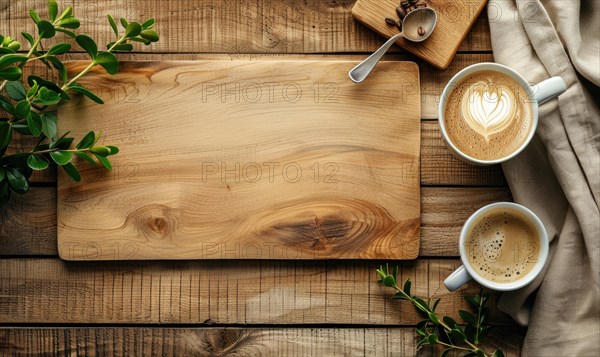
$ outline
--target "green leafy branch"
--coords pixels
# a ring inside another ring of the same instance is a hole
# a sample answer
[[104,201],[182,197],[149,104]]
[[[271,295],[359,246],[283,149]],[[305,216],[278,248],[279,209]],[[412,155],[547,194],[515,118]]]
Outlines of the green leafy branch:
[[459,314],[466,324],[464,328],[452,318],[448,316],[439,317],[435,311],[441,299],[430,299],[426,302],[422,299],[411,294],[411,282],[408,278],[401,287],[397,284],[398,267],[394,267],[391,272],[387,265],[376,270],[379,278],[378,283],[394,289],[396,293],[392,298],[411,302],[419,314],[425,318],[417,324],[416,331],[418,335],[417,348],[427,345],[440,345],[445,348],[440,356],[444,357],[453,350],[462,352],[464,357],[504,357],[502,351],[498,349],[491,354],[486,353],[479,345],[481,340],[489,333],[491,327],[486,325],[488,310],[485,306],[489,296],[482,290],[475,296],[464,297],[476,312],[476,314],[460,309]]
[[[101,105],[104,101],[89,89],[77,82],[96,66],[100,66],[111,75],[118,72],[119,63],[115,53],[132,51],[134,42],[148,45],[159,40],[158,34],[154,29],[155,22],[153,18],[141,23],[120,19],[121,30],[112,16],[107,15],[109,25],[115,35],[115,40],[108,43],[105,50],[100,50],[94,40],[88,35],[74,33],[80,26],[80,21],[74,16],[72,7],[68,6],[60,14],[56,0],[49,0],[47,18],[43,18],[34,10],[28,11],[37,28],[37,36],[24,32],[20,33],[29,45],[28,53],[18,52],[22,44],[13,37],[0,35],[0,208],[8,201],[12,193],[26,193],[29,188],[29,178],[34,170],[43,170],[49,167],[52,162],[62,167],[72,179],[79,181],[81,177],[72,160],[75,156],[94,165],[100,165],[109,170],[113,169],[108,157],[118,153],[119,149],[111,145],[102,146],[96,143],[102,134],[90,132],[84,136],[74,149],[69,148],[75,138],[67,137],[68,133],[58,136],[56,109],[60,104],[70,100],[71,93],[78,93]],[[61,32],[72,38],[90,56],[90,62],[82,71],[70,78],[65,65],[58,57],[71,51],[71,44],[67,42],[54,44],[48,50],[44,50],[43,43]],[[58,79],[56,82],[33,75],[23,78],[23,66],[33,61],[40,61],[51,70],[56,70]],[[13,138],[13,132],[39,138],[37,145],[28,151],[5,154]]]

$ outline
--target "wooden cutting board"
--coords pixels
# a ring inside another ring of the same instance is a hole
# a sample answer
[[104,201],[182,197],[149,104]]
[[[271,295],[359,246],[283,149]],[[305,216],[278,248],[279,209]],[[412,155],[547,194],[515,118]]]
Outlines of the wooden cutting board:
[[[121,152],[113,158],[113,171],[109,172],[85,162],[78,163],[83,179],[79,183],[71,181],[61,169],[58,178],[58,240],[60,257],[70,260],[158,259],[416,259],[419,249],[420,207],[419,190],[420,102],[418,66],[411,62],[383,62],[369,81],[357,86],[348,79],[347,72],[357,63],[341,61],[271,61],[124,62],[117,77],[94,71],[80,82],[100,95],[106,102],[103,107],[80,97],[60,109],[60,130],[69,130],[78,141],[88,130],[103,131],[101,143],[119,145]],[[68,69],[76,74],[86,63],[72,62]]]
[[[416,44],[404,39],[400,39],[396,43],[408,51],[423,59],[437,68],[444,69],[448,67],[463,40],[485,6],[487,0],[426,0],[427,5],[435,10],[438,15],[438,22],[434,31],[428,39],[421,43]],[[389,38],[400,31],[395,27],[387,25],[385,21],[386,17],[398,20],[396,9],[400,4],[400,0],[358,0],[352,9],[352,13],[355,18],[384,37]]]

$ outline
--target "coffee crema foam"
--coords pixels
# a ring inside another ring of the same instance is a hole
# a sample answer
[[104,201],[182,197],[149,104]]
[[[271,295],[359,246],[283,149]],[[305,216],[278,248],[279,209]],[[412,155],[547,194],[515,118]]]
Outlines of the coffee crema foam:
[[538,261],[540,252],[539,239],[537,231],[532,223],[518,212],[508,209],[497,209],[487,213],[474,224],[465,241],[464,248],[468,255],[469,263],[476,273],[488,280],[500,283],[509,283],[521,279],[529,273]]
[[476,159],[485,160],[494,160],[503,158],[513,153],[525,142],[532,127],[533,117],[532,106],[528,97],[519,83],[509,76],[501,72],[493,70],[483,70],[475,73],[467,77],[455,85],[449,96],[444,109],[444,122],[449,139],[460,151]]

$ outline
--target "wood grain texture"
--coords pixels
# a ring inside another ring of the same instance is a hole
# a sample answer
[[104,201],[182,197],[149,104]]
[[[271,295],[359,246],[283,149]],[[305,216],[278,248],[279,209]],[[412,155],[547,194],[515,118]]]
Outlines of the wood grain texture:
[[[0,259],[0,321],[7,323],[156,323],[281,324],[390,324],[413,325],[422,319],[410,303],[390,299],[394,291],[376,284],[375,269],[381,262],[369,261],[175,261],[69,262],[56,259],[21,259]],[[458,321],[458,309],[469,309],[463,294],[476,294],[480,286],[472,282],[461,288],[459,293],[449,293],[442,284],[443,279],[461,264],[459,259],[419,259],[399,262],[401,280],[411,278],[413,295],[426,297],[434,295],[442,299],[436,312],[454,317]],[[490,320],[497,324],[510,324],[510,319],[496,308],[497,294],[493,293],[490,299]]]
[[[106,104],[100,115],[90,100],[72,101],[59,109],[60,128],[80,137],[90,130],[104,132],[103,140],[119,147],[121,151],[113,160],[113,174],[88,164],[82,165],[82,182],[74,182],[61,171],[58,176],[58,244],[90,245],[101,251],[119,242],[127,242],[137,250],[118,259],[216,259],[211,252],[218,246],[239,246],[242,259],[414,259],[419,253],[419,192],[420,112],[418,68],[413,62],[387,62],[379,64],[379,75],[359,86],[348,80],[347,72],[356,62],[344,61],[205,61],[201,62],[122,62],[118,86],[110,75],[94,74],[79,82],[85,86],[92,83],[104,94]],[[99,254],[66,254],[59,250],[61,258],[79,260],[111,259]],[[78,73],[87,63],[71,63],[71,72]],[[129,88],[134,94],[123,98]]]
[[[156,26],[161,38],[159,42],[150,46],[136,46],[136,52],[152,53],[327,53],[372,52],[383,43],[383,38],[354,19],[350,13],[355,1],[349,0],[336,1],[308,0],[304,1],[290,0],[225,1],[203,0],[199,1],[181,0],[162,1],[158,0],[129,0],[125,2],[115,2],[100,0],[65,0],[59,2],[61,8],[72,4],[76,15],[83,21],[79,32],[90,34],[103,49],[105,44],[114,39],[105,15],[109,13],[116,18],[124,17],[131,21],[141,21],[149,17],[156,17]],[[21,31],[37,33],[35,25],[28,16],[27,9],[36,9],[43,17],[47,12],[47,0],[0,0],[0,33],[18,38]],[[485,14],[479,17],[474,27],[460,47],[459,51],[491,51],[491,45],[488,21]],[[55,41],[68,41],[67,36],[59,35]],[[390,51],[403,52],[400,47],[394,46]]]
[[[421,243],[419,255],[428,257],[445,256],[458,256],[458,235],[462,224],[471,213],[486,204],[499,201],[511,201],[509,189],[503,187],[493,188],[463,188],[423,187],[421,191],[421,213],[422,219],[420,233],[420,239]],[[58,250],[56,231],[56,189],[51,187],[44,188],[34,188],[30,195],[19,196],[8,205],[1,217],[2,228],[0,236],[0,249],[1,255],[10,256],[19,255],[36,256],[58,256]],[[71,246],[65,245],[64,250],[75,249],[93,251],[93,245],[85,246]],[[106,253],[108,257],[115,254],[115,249],[120,245],[113,245]],[[120,248],[125,248],[123,243]]]
[[[399,39],[396,43],[425,61],[440,69],[447,68],[467,34],[486,4],[487,0],[437,0],[431,1],[425,0],[429,7],[435,10],[438,16],[436,28],[428,39],[420,43],[414,43],[404,38]],[[358,0],[352,9],[352,14],[356,19],[383,36],[389,38],[400,32],[395,26],[390,26],[383,20],[387,17],[397,19],[395,10],[400,2],[396,0]]]
[[[108,328],[96,327],[94,328],[30,328],[0,329],[0,354],[15,356],[102,356],[106,355],[161,356],[288,356],[294,357],[307,356],[366,356],[413,356],[417,352],[414,328],[408,327],[372,328],[251,328],[210,327],[190,328],[112,327]],[[518,328],[498,327],[489,336],[489,343],[482,344],[485,349],[491,351],[497,348],[501,349],[505,356],[518,356],[523,340],[523,329]],[[420,351],[420,355],[440,354],[441,350],[427,347]]]

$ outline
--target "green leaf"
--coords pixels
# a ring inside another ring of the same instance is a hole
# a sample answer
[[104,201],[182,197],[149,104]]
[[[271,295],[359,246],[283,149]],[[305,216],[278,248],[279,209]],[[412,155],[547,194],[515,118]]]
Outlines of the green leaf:
[[31,111],[27,117],[27,124],[33,136],[38,137],[41,135],[42,131],[42,121],[41,117],[38,113]]
[[22,36],[26,39],[31,46],[33,46],[34,42],[35,42],[32,35],[26,32],[21,32]]
[[69,151],[53,151],[55,152],[50,152],[50,155],[54,162],[59,165],[65,165],[70,162],[71,159],[73,155],[73,153]]
[[479,342],[477,341],[475,341],[476,333],[476,327],[471,324],[467,324],[465,327],[465,332],[466,338],[467,340],[476,344]]
[[492,327],[490,326],[484,326],[480,328],[479,337],[481,339],[485,338],[489,333],[492,329]]
[[67,82],[67,73],[66,68],[62,62],[58,59],[55,57],[51,57],[47,59],[52,63],[53,67],[57,70],[60,78],[61,78],[62,82]]
[[119,153],[119,151],[120,151],[118,147],[110,145],[109,145],[105,147],[109,148],[110,152],[109,156],[115,155]]
[[453,328],[450,332],[450,334],[455,342],[460,343],[464,341],[465,341],[466,337],[464,333],[459,329],[457,328]]
[[97,164],[95,160],[88,154],[84,152],[78,151],[74,153],[76,156],[91,163],[92,164],[96,165]]
[[41,38],[50,38],[54,37],[56,32],[54,26],[49,22],[45,20],[42,20],[38,22],[37,21],[38,33]]
[[30,98],[36,95],[39,89],[39,86],[35,80],[34,83],[27,91],[26,96],[28,98]]
[[56,31],[63,33],[67,35],[72,38],[76,38],[77,35],[73,32],[62,28],[56,28]]
[[110,25],[117,38],[119,37],[119,34],[118,30],[117,25],[113,17],[109,14],[108,13],[107,17]]
[[152,18],[151,18],[142,23],[142,29],[146,29],[151,28],[154,26],[155,22],[156,21]]
[[27,61],[28,57],[24,55],[16,54],[7,54],[0,57],[0,68],[4,68],[14,63],[21,63]]
[[13,124],[12,127],[14,130],[21,134],[26,135],[32,135],[32,134],[27,124]]
[[441,300],[440,298],[439,298],[435,300],[432,307],[432,311],[435,312],[435,311],[437,307],[437,306]]
[[135,37],[141,34],[142,29],[140,24],[136,22],[132,22],[128,24],[125,31],[125,36],[129,38],[130,37]]
[[482,350],[478,350],[475,352],[477,357],[486,357],[486,355]]
[[150,41],[139,37],[129,38],[130,42],[131,41],[143,43],[143,44],[148,45],[151,43]]
[[106,157],[106,156],[110,155],[110,150],[108,147],[102,146],[95,146],[91,148],[90,149],[90,150],[92,153]]
[[463,310],[459,310],[459,314],[464,321],[475,325],[477,323],[476,318],[473,314],[467,311]]
[[11,141],[12,135],[11,125],[8,123],[4,121],[0,121],[0,149],[3,149],[7,147]]
[[60,138],[53,140],[49,145],[48,143],[48,148],[53,149],[51,148],[68,149],[73,140],[73,138],[69,138],[65,137],[71,132],[69,131],[65,132]]
[[107,49],[112,49],[112,51],[123,52],[129,52],[133,50],[133,45],[132,45],[128,43],[115,45],[115,42],[112,42],[107,45]]
[[0,47],[0,54],[11,54],[16,52],[10,49],[11,48]]
[[29,190],[29,183],[27,179],[19,169],[10,166],[7,170],[6,174],[10,186],[13,191],[20,194],[25,193]]
[[[4,167],[0,166],[0,182],[1,182],[5,179],[6,175],[6,169],[5,171]],[[2,194],[1,190],[0,192],[0,196]],[[1,39],[0,41],[1,43]]]
[[95,134],[92,130],[86,134],[76,146],[77,149],[86,148],[87,148],[91,147],[94,143],[95,138]]
[[26,90],[22,83],[19,81],[11,81],[6,84],[5,89],[10,98],[11,98],[18,101],[25,99],[26,95]]
[[441,354],[440,353],[440,357],[446,357],[452,349],[450,348],[443,350]]
[[0,108],[1,108],[8,113],[12,115],[14,115],[15,109],[13,105],[9,99],[1,95],[0,96]]
[[17,67],[9,67],[0,70],[0,78],[10,81],[16,81],[20,79],[22,75],[22,71],[21,68]]
[[465,300],[474,307],[477,308],[479,307],[479,301],[475,298],[477,297],[471,296],[464,296]]
[[428,316],[432,323],[437,324],[439,323],[439,320],[436,314],[432,312],[430,312],[429,311]]
[[41,20],[39,16],[35,10],[31,9],[29,11],[30,18],[31,17],[36,24],[38,24]]
[[431,334],[428,336],[428,340],[429,344],[436,344],[438,340],[437,336],[435,334]]
[[53,21],[56,19],[58,12],[58,6],[56,1],[54,0],[49,0],[48,9],[49,16],[52,21]]
[[120,18],[120,22],[124,29],[125,27],[125,30],[128,26],[128,22],[123,18]]
[[99,104],[104,104],[103,100],[87,89],[79,84],[74,83],[70,85],[69,89],[77,93],[78,93],[82,94]]
[[388,287],[392,287],[396,284],[396,280],[391,275],[387,275],[383,280],[383,284]]
[[48,50],[48,55],[58,55],[66,53],[71,49],[71,44],[67,43],[60,43],[51,47],[49,51]]
[[1,47],[4,40],[4,36],[0,34],[0,45]]
[[159,40],[159,36],[157,32],[153,30],[149,29],[141,31],[140,36],[145,39],[152,42],[156,42]]
[[391,298],[393,299],[404,300],[408,300],[408,298],[400,292],[398,292]]
[[49,163],[47,159],[42,155],[31,154],[27,159],[27,163],[30,168],[34,170],[42,170],[46,169],[49,165]]
[[30,112],[30,105],[28,101],[27,100],[23,100],[19,102],[18,102],[15,107],[15,116],[20,119],[26,118]]
[[114,74],[118,71],[118,67],[119,63],[115,55],[109,52],[100,52],[96,58],[95,61],[100,65],[110,74]]
[[38,92],[37,96],[34,98],[33,103],[43,106],[51,106],[59,103],[61,99],[60,94],[53,91],[45,87],[41,87]]
[[76,42],[89,54],[92,59],[95,59],[97,55],[98,49],[97,50],[97,45],[94,40],[90,37],[86,35],[77,35],[76,38]]
[[422,311],[427,318],[429,312],[431,312],[429,309],[429,308],[425,302],[421,299],[415,296],[413,296],[413,303],[421,313]]
[[443,321],[448,327],[453,328],[458,325],[456,321],[452,318],[448,316],[444,316],[443,319]]
[[99,155],[95,155],[98,160],[107,170],[112,171],[112,166],[108,158]]
[[59,19],[61,20],[65,18],[71,17],[73,10],[72,6],[68,6],[63,12],[60,16]]
[[504,357],[504,353],[499,349],[495,350],[491,357]]
[[53,138],[57,136],[57,122],[56,113],[54,112],[46,112],[42,113],[42,130],[45,135],[50,138]]
[[404,284],[403,289],[403,290],[406,294],[410,296],[411,294],[410,289],[411,291],[411,283],[410,279],[407,279]]
[[66,164],[62,166],[62,167],[67,174],[75,181],[79,182],[81,179],[81,178],[80,174],[76,168],[73,164],[69,162],[69,163]]
[[71,17],[66,17],[60,21],[58,23],[59,26],[66,28],[72,29],[76,29],[80,27],[80,22],[77,18],[70,16]]

